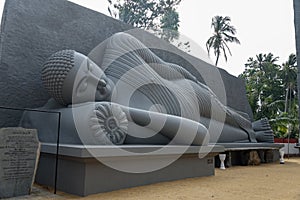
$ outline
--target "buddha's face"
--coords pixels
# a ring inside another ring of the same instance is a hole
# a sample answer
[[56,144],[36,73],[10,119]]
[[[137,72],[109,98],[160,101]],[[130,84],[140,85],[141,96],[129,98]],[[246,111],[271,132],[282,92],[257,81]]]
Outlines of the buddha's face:
[[66,102],[79,103],[97,101],[102,101],[109,100],[111,95],[112,86],[111,82],[105,75],[101,68],[98,66],[91,60],[87,57],[79,53],[75,52],[74,59],[74,67],[70,71],[67,76],[64,82],[63,91],[63,97]]

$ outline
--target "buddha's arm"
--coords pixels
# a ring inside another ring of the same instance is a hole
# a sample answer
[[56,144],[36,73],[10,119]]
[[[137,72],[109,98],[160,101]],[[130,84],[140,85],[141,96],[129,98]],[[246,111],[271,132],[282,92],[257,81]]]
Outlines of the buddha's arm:
[[127,133],[128,134],[143,138],[142,134],[150,130],[152,133],[161,134],[171,140],[173,144],[188,145],[207,145],[209,138],[207,129],[201,124],[197,122],[184,118],[166,114],[131,108],[108,102],[98,102],[96,103],[88,103],[83,105],[73,106],[73,116],[75,120],[77,128],[83,134],[82,138],[87,138],[87,133],[93,137],[97,137],[101,144],[108,144],[109,140],[115,144],[122,144]]
[[121,106],[122,110],[126,113],[128,120],[134,122],[138,126],[150,129],[158,133],[159,133],[173,141],[174,144],[191,145],[189,144],[198,145],[206,145],[209,139],[209,135],[207,129],[201,124],[197,122],[181,117],[155,112],[132,108]]

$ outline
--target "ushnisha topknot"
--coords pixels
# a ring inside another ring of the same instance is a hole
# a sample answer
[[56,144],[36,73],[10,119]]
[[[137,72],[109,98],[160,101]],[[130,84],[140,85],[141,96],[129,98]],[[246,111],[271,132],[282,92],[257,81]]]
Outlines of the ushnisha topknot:
[[62,105],[66,105],[68,104],[63,98],[63,92],[62,92],[64,80],[69,72],[74,66],[74,59],[75,51],[73,50],[61,50],[51,55],[46,61],[43,65],[42,74],[42,81],[44,86],[47,90],[50,96],[54,98],[56,101]]

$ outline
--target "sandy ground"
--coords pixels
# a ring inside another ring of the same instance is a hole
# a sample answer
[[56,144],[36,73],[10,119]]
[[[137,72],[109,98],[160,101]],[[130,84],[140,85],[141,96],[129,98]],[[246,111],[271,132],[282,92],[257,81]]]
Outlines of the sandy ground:
[[56,195],[50,193],[50,191],[35,186],[32,195],[13,199],[28,199],[33,200],[56,199],[99,200],[142,200],[153,199],[157,200],[174,199],[180,200],[193,199],[236,200],[234,199],[251,200],[275,200],[273,199],[288,200],[293,199],[300,200],[300,157],[294,158],[296,157],[288,159],[284,165],[280,165],[279,163],[269,164],[264,164],[257,166],[240,166],[228,168],[225,170],[216,169],[216,173],[215,176],[207,177],[193,178],[169,182],[166,182],[144,186],[126,189],[84,197],[79,197],[66,194],[60,192]]

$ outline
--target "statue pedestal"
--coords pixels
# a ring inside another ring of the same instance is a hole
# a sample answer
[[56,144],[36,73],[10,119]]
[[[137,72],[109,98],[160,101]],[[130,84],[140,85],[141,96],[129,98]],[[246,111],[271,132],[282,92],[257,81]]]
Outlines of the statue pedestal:
[[[61,191],[81,196],[86,196],[92,194],[110,191],[149,184],[165,181],[169,181],[194,177],[209,176],[214,175],[214,158],[219,152],[223,152],[224,148],[220,146],[193,146],[189,147],[183,146],[166,146],[163,152],[156,151],[164,146],[144,145],[130,145],[120,146],[124,151],[120,152],[118,147],[114,146],[94,146],[72,145],[60,145],[58,168],[57,189]],[[36,177],[36,182],[41,185],[54,186],[55,168],[55,160],[56,144],[42,143],[40,159]],[[136,169],[149,169],[149,167],[154,166],[167,160],[171,160],[178,157],[174,162],[167,166],[158,170],[146,173],[132,173],[124,172],[108,167],[98,160],[110,163],[117,164],[114,166],[122,166],[126,168],[126,166],[136,166]],[[125,153],[127,152],[134,152],[137,154]],[[186,147],[186,151],[182,154],[182,152]],[[147,152],[153,152],[148,155]],[[200,148],[202,152],[199,154]]]

